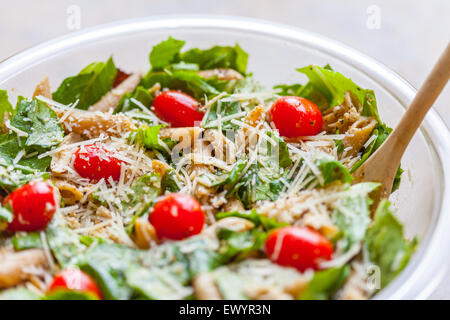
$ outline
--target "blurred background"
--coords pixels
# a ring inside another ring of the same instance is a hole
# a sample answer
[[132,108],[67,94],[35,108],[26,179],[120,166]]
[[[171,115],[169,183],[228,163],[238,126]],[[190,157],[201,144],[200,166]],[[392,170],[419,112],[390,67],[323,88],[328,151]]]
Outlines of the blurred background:
[[[319,0],[313,1],[291,0],[154,0],[42,0],[38,1],[14,0],[7,3],[0,12],[0,62],[18,52],[41,42],[82,29],[101,24],[118,20],[149,16],[173,14],[213,14],[243,16],[268,20],[279,23],[287,24],[313,31],[342,42],[378,60],[401,75],[415,87],[420,86],[432,66],[450,39],[450,0]],[[450,127],[450,89],[448,85],[435,106]],[[450,299],[450,267],[446,280],[431,297],[435,299]],[[6,4],[6,0],[0,0],[0,4]]]

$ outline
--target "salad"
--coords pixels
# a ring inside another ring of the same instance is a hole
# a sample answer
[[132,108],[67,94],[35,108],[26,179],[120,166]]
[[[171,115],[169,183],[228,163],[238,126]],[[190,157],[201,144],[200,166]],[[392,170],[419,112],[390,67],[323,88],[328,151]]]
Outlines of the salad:
[[[369,194],[380,186],[376,182],[354,183],[352,174],[382,143],[392,130],[379,118],[374,91],[360,87],[330,66],[312,65],[297,69],[304,82],[265,88],[247,69],[248,55],[239,45],[183,50],[185,42],[170,37],[152,48],[149,57],[151,68],[148,72],[128,73],[116,67],[112,57],[105,62],[92,62],[76,75],[66,78],[53,92],[47,77],[38,84],[32,98],[19,97],[14,108],[5,90],[0,90],[0,116],[2,120],[0,143],[0,299],[368,299],[389,284],[407,264],[418,241],[404,239],[403,228],[385,198],[376,207]],[[398,189],[402,171],[400,167],[393,187]]]

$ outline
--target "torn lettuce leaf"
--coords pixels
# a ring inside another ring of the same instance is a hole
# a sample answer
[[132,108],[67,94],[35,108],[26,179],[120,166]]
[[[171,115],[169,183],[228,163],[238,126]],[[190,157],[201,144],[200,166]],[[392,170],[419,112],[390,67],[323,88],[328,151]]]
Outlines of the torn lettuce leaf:
[[245,75],[247,66],[248,55],[237,43],[234,47],[226,46],[215,46],[209,49],[203,50],[196,48],[187,51],[182,54],[180,58],[183,61],[197,64],[201,70],[220,68],[231,68]]
[[149,150],[157,151],[166,157],[170,156],[171,151],[177,142],[169,138],[160,139],[159,136],[160,129],[166,125],[159,125],[153,126],[141,125],[137,130],[130,135],[130,140],[134,143],[140,144],[144,147]]
[[324,180],[323,186],[336,181],[340,181],[344,183],[348,183],[352,182],[353,178],[349,171],[337,160],[324,159],[319,159],[314,162],[320,171]]
[[1,292],[0,293],[0,300],[40,300],[41,298],[39,295],[32,291],[28,289],[19,287],[15,287],[17,288],[13,288],[5,290]]
[[42,248],[42,242],[41,237],[39,232],[28,232],[24,234],[16,234],[11,238],[11,242],[14,248],[14,250],[18,251],[30,249],[35,248]]
[[334,209],[331,216],[334,224],[339,228],[340,234],[340,240],[342,243],[342,249],[344,252],[350,249],[353,244],[359,243],[364,239],[367,228],[371,220],[370,217],[370,206],[372,202],[368,195],[381,185],[377,183],[367,182],[356,184],[348,187],[343,191],[348,193],[348,195],[342,198],[338,199],[334,205]]
[[240,261],[246,258],[250,255],[262,249],[268,234],[266,232],[259,229],[253,229],[248,231],[240,232],[235,231],[223,228],[217,229],[217,236],[221,241],[221,245],[218,251],[220,263],[225,264],[231,261]]
[[387,285],[401,272],[408,262],[417,245],[417,239],[407,240],[404,238],[403,227],[390,208],[390,203],[386,200],[382,200],[377,209],[374,216],[374,222],[368,229],[365,236],[365,246],[368,252],[371,262],[380,268],[381,276],[381,289]]
[[173,192],[177,192],[181,190],[179,186],[182,186],[182,181],[178,177],[174,169],[168,169],[164,174],[161,181],[161,188],[163,195],[166,191]]
[[52,95],[54,100],[66,105],[73,103],[79,100],[75,108],[86,110],[90,106],[99,101],[106,93],[112,89],[113,83],[117,73],[118,72],[111,56],[106,62],[95,62],[90,64],[80,71],[79,74],[65,79],[58,88]]
[[[207,129],[218,129],[218,124],[213,122],[218,119],[218,116],[225,117],[241,112],[242,110],[240,103],[236,101],[224,101],[220,99],[214,103],[210,108],[210,110],[206,117],[203,120],[204,125],[202,126]],[[232,123],[231,120],[226,120],[221,123],[222,132],[223,130],[224,134],[226,130],[231,130],[235,131],[240,127],[237,125]],[[244,116],[235,119],[241,120]]]
[[[358,86],[350,79],[328,67],[321,68],[321,67],[314,65],[310,65],[296,70],[308,76],[309,83],[315,89],[306,96],[302,94],[302,96],[316,103],[315,95],[319,96],[322,95],[328,100],[328,107],[340,105],[344,100],[344,96],[347,91],[350,91],[359,101],[363,105],[365,100],[366,90]],[[318,104],[319,107],[324,106],[321,100]],[[299,93],[305,93],[306,90],[303,90]]]
[[238,211],[228,212],[221,212],[215,215],[217,220],[223,219],[229,217],[237,217],[247,219],[253,222],[255,228],[260,227],[260,226],[266,231],[281,227],[289,225],[287,223],[279,222],[274,218],[269,218],[264,215],[258,214],[256,210],[252,209],[251,211],[237,212]]
[[145,108],[150,108],[152,104],[154,99],[154,94],[153,96],[147,88],[146,90],[143,86],[139,86],[132,92],[128,92],[124,94],[115,109],[113,113],[115,114],[120,112],[124,113],[136,109],[142,110],[133,100],[139,101]]
[[342,285],[348,277],[350,273],[350,265],[343,265],[345,266],[332,268],[326,270],[320,271],[316,271],[312,279],[308,284],[306,288],[296,299],[303,300],[327,300],[332,298],[335,293]]
[[0,206],[0,225],[1,227],[2,223],[10,223],[13,219],[13,214],[10,208],[7,207],[9,206],[2,207],[4,206]]
[[203,100],[207,97],[210,98],[224,91],[228,92],[232,92],[236,81],[232,80],[231,81],[219,80],[214,77],[210,79],[205,79],[198,74],[199,70],[219,68],[231,68],[245,75],[246,71],[248,56],[237,44],[235,47],[227,47],[217,46],[204,50],[196,48],[181,53],[181,50],[186,42],[169,37],[169,39],[161,42],[153,47],[149,57],[152,68],[144,77],[141,81],[141,86],[148,89],[158,82],[162,88],[181,90],[193,96],[198,100]]
[[13,108],[11,104],[8,99],[8,95],[6,90],[0,90],[0,120],[2,124],[5,118],[5,114],[10,114],[13,112]]
[[221,92],[213,86],[214,81],[207,80],[199,75],[197,71],[187,70],[181,70],[171,71],[167,69],[161,71],[150,71],[145,75],[141,81],[141,85],[146,88],[150,88],[158,82],[162,88],[166,88],[180,90],[189,94],[198,100],[202,100],[206,97],[212,97],[219,94]]
[[14,127],[26,133],[25,146],[39,150],[41,149],[46,150],[58,145],[62,142],[64,136],[64,132],[62,127],[55,112],[51,109],[42,101],[35,99],[32,100],[20,99],[14,111],[10,124]]
[[168,40],[163,41],[153,47],[151,51],[149,56],[149,60],[153,70],[161,70],[167,67],[171,64],[179,61],[179,57],[180,51],[185,44],[185,41],[179,40],[169,37]]
[[49,166],[51,161],[51,157],[39,157],[39,155],[48,150],[59,145],[64,136],[64,132],[58,121],[57,115],[44,103],[36,99],[30,100],[19,98],[17,106],[13,111],[10,126],[16,128],[20,135],[12,130],[11,133],[6,133],[0,136],[0,186],[12,191],[31,180],[38,178],[42,178],[46,179],[50,176],[46,171]]

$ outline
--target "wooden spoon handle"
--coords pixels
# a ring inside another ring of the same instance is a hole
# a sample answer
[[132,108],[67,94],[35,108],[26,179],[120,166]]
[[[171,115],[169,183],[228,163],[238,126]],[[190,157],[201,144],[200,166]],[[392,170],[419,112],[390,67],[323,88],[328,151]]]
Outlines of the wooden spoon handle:
[[431,107],[450,78],[450,42],[434,66],[431,72],[417,93],[414,99],[405,113],[401,120],[388,140],[395,145],[391,145],[401,157],[410,141],[422,122],[426,114]]

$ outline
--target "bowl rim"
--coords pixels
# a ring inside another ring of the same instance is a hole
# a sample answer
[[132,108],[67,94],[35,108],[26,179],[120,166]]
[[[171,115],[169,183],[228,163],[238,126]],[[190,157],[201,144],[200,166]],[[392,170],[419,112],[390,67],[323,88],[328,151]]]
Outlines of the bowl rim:
[[[349,65],[379,84],[404,106],[415,97],[416,89],[400,76],[378,61],[346,45],[318,34],[300,28],[248,17],[196,14],[185,14],[181,15],[164,15],[122,20],[87,28],[64,35],[22,51],[0,62],[0,85],[21,72],[24,67],[29,68],[51,57],[70,50],[81,44],[85,45],[101,39],[110,39],[118,36],[161,29],[194,28],[215,28],[230,31],[243,31],[272,37],[303,45],[334,57]],[[438,205],[438,217],[435,212],[426,235],[421,241],[420,248],[414,255],[405,269],[390,284],[373,298],[378,299],[424,299],[429,297],[445,276],[449,255],[442,244],[450,241],[450,233],[446,232],[445,226],[450,224],[450,195],[448,188],[450,181],[450,169],[445,164],[445,159],[450,159],[450,133],[445,123],[435,110],[431,109],[428,113],[421,128],[423,134],[432,141],[429,145],[439,162],[441,178],[441,195]],[[395,94],[391,88],[395,88]]]

